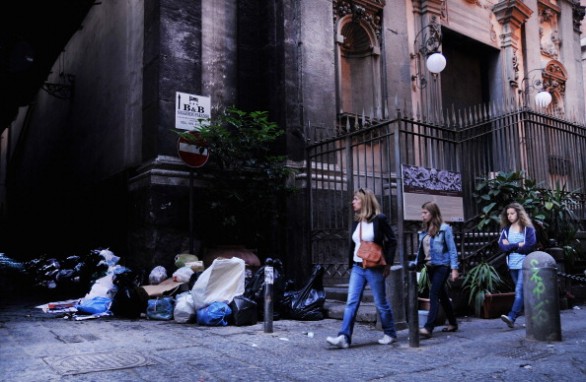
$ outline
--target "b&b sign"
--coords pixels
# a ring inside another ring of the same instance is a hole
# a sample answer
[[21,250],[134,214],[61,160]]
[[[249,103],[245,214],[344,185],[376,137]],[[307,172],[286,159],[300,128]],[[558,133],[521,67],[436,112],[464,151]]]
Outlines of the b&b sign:
[[176,92],[176,126],[175,124],[176,129],[187,130],[197,130],[200,126],[200,120],[205,119],[211,119],[211,98],[203,96],[180,92]]

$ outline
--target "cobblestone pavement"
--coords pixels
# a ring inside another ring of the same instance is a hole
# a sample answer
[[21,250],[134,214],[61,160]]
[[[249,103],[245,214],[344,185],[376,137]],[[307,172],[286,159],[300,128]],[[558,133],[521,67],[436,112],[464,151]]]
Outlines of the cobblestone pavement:
[[39,381],[317,381],[457,381],[473,379],[477,381],[573,381],[586,380],[586,306],[561,311],[562,341],[549,343],[527,340],[523,317],[519,318],[517,327],[511,330],[499,319],[460,318],[460,332],[444,333],[438,330],[430,340],[420,340],[420,347],[409,347],[408,329],[399,331],[399,343],[391,345],[381,345],[376,342],[383,334],[371,324],[356,324],[352,347],[348,349],[331,348],[326,341],[327,336],[336,335],[341,322],[335,319],[306,322],[287,320],[273,321],[273,333],[265,333],[263,322],[251,326],[203,327],[192,324],[178,324],[173,321],[127,320],[107,317],[83,321],[72,321],[46,314],[34,306],[44,302],[3,302],[0,308],[0,380],[20,382]]

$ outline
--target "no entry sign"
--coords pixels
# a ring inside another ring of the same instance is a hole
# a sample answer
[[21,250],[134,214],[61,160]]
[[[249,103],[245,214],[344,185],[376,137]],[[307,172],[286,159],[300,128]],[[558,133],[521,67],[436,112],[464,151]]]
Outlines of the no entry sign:
[[197,131],[188,131],[195,138],[191,141],[181,136],[178,140],[178,155],[189,167],[198,168],[206,164],[209,158],[209,154],[207,146]]

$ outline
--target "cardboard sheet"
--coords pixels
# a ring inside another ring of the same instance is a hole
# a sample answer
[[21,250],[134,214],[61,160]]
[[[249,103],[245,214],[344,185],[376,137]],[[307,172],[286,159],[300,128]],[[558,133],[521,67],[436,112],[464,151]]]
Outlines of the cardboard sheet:
[[159,284],[155,285],[143,285],[142,287],[147,293],[151,297],[157,297],[171,295],[180,289],[186,283],[182,282],[175,282],[172,278],[168,278]]

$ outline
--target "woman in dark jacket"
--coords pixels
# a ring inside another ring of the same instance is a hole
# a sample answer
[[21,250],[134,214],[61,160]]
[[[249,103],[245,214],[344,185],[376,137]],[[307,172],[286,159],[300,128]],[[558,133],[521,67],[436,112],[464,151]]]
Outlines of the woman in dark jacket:
[[[356,315],[367,283],[371,288],[376,308],[380,318],[384,335],[378,342],[384,345],[390,344],[396,341],[396,333],[392,310],[386,296],[385,279],[390,272],[390,267],[393,262],[396,245],[396,239],[385,215],[381,213],[379,204],[373,192],[362,188],[354,193],[352,207],[355,213],[355,219],[350,232],[351,241],[349,255],[349,263],[351,270],[348,288],[348,295],[342,325],[337,337],[327,337],[327,343],[342,348],[348,348],[351,342]],[[373,241],[382,246],[385,260],[387,265],[373,268],[363,268],[362,259],[357,255],[361,240],[366,241]]]

